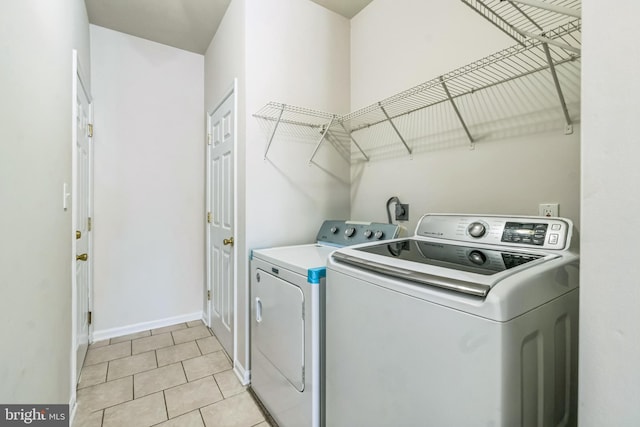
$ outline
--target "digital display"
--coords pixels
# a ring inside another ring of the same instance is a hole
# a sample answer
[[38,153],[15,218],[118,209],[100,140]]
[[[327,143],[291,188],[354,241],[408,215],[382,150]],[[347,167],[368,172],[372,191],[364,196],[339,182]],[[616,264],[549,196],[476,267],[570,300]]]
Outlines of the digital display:
[[501,241],[504,242],[535,245],[540,246],[544,245],[544,242],[548,226],[548,224],[542,223],[526,223],[506,222]]

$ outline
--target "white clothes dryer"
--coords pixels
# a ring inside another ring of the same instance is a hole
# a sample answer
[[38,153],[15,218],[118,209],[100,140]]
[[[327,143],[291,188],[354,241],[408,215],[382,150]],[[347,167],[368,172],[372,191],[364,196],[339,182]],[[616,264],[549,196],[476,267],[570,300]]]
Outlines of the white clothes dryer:
[[328,220],[323,223],[317,235],[317,243],[311,244],[253,250],[251,260],[251,388],[280,427],[319,427],[321,422],[321,391],[324,331],[324,290],[327,259],[330,253],[340,247],[354,244],[397,238],[400,229],[398,225],[391,224]]

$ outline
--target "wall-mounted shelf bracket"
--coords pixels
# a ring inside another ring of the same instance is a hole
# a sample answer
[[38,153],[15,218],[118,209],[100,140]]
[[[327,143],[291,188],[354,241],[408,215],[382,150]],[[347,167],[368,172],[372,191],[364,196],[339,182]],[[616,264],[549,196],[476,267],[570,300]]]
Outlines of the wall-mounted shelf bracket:
[[386,119],[390,124],[403,144],[410,155],[412,155],[412,151],[401,134],[384,108],[381,102],[379,102],[378,105],[381,110],[386,118]]
[[361,153],[367,161],[369,161],[369,157],[368,157],[354,138],[351,132],[347,130],[343,123],[341,121],[341,126],[343,129],[349,136],[351,140]]
[[557,74],[555,67],[548,44],[544,43],[542,44],[549,66],[549,70],[550,70],[563,112],[565,119],[565,134],[573,134],[573,127],[571,118],[569,114],[568,110],[559,80]]
[[266,160],[268,151],[275,136],[278,126],[279,125],[286,106],[283,103],[279,115],[275,124],[272,132],[267,144],[264,155],[264,160]]
[[332,115],[332,116],[328,124],[324,125],[323,128],[322,135],[315,148],[308,162],[310,164],[311,164],[320,146],[325,139],[326,136],[328,132],[336,117],[336,115]]
[[470,142],[470,148],[474,149],[474,140],[458,108],[457,107],[445,82],[443,76],[440,76],[440,81],[447,97],[451,104]]

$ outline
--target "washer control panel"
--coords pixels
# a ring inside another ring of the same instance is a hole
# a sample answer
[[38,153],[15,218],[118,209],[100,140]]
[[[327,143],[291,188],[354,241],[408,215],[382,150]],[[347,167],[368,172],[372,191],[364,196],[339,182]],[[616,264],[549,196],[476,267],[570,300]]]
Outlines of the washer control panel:
[[400,226],[395,224],[337,220],[326,220],[321,226],[316,238],[316,242],[338,246],[344,246],[362,243],[392,239],[400,236]]
[[569,248],[573,225],[571,221],[565,218],[558,218],[518,216],[511,217],[492,215],[477,216],[452,214],[426,214],[420,220],[416,229],[416,236],[436,238],[466,242],[472,242],[534,248],[563,250]]

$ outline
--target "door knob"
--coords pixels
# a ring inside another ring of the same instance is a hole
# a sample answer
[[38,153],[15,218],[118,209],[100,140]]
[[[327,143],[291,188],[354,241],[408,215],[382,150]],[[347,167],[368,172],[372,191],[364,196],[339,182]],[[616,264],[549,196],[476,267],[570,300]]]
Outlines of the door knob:
[[228,238],[230,239],[224,239],[223,242],[224,245],[229,245],[233,246],[234,242],[234,241],[233,237]]
[[76,256],[76,260],[85,261],[87,261],[88,257],[88,255],[89,254],[85,253]]
[[76,239],[80,239],[82,235],[81,231],[77,230],[76,231]]

